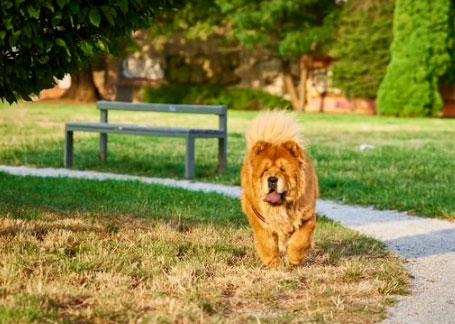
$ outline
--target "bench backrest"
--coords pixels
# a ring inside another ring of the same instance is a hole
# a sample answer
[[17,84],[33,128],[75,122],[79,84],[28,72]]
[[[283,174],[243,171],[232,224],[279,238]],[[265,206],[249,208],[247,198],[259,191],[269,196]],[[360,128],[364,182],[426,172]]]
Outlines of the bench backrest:
[[150,103],[133,103],[127,102],[105,101],[97,101],[97,107],[100,111],[101,115],[101,122],[108,122],[107,114],[108,110],[116,110],[139,111],[161,112],[180,113],[205,114],[219,115],[219,129],[226,132],[227,128],[227,107],[224,105],[194,105],[172,104]]
[[142,111],[165,112],[182,113],[205,114],[226,115],[226,106],[222,105],[191,105],[175,104],[141,103],[118,102],[112,101],[98,101],[97,104],[98,109],[103,110],[121,110]]

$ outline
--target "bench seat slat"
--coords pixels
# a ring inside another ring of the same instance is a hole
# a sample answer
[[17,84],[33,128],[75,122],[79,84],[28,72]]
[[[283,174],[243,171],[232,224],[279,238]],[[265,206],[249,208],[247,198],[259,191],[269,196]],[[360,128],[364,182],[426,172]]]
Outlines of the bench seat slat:
[[219,138],[224,137],[224,132],[216,129],[195,129],[189,128],[167,127],[151,126],[139,125],[119,124],[97,123],[66,123],[66,131],[80,131],[106,133],[114,133],[134,135],[147,135],[173,137],[200,137]]

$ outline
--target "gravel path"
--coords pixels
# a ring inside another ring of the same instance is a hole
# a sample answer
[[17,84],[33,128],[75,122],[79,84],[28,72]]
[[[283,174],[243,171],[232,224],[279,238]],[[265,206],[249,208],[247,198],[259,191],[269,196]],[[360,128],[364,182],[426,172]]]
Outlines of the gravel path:
[[[323,214],[354,230],[381,240],[386,243],[390,250],[404,257],[408,260],[407,266],[409,271],[415,278],[413,282],[413,291],[410,296],[400,297],[398,305],[390,310],[390,317],[383,323],[394,324],[398,323],[427,324],[444,324],[455,323],[455,223],[433,219],[414,217],[407,214],[394,211],[380,211],[369,207],[349,206],[326,200],[319,200],[317,206],[318,213]],[[192,190],[199,190],[209,192],[216,192],[237,198],[240,194],[240,188],[236,186],[231,186],[188,181],[145,177],[107,173],[61,169],[17,167],[5,166],[0,166],[0,170],[14,175],[27,176],[84,178],[102,180],[106,179],[139,181],[146,183],[155,183]]]

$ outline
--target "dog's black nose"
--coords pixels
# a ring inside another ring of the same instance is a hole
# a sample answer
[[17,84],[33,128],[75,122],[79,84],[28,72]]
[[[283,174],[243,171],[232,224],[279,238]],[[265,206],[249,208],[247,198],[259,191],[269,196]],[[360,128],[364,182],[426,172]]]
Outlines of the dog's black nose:
[[278,181],[278,178],[274,176],[272,176],[268,178],[268,183],[269,187],[274,188],[276,188],[276,185]]

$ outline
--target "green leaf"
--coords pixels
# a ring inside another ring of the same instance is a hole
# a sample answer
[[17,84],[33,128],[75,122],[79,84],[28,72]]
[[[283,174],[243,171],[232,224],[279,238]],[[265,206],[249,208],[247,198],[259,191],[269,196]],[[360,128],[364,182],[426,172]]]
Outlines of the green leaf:
[[69,6],[71,13],[77,16],[80,12],[80,6],[79,2],[71,1],[69,4]]
[[104,15],[106,19],[112,27],[113,25],[114,27],[115,23],[112,12],[111,8],[107,7],[108,6],[104,6],[101,8]]
[[103,51],[108,51],[108,48],[106,42],[100,39],[97,42],[98,48],[99,48]]
[[6,9],[4,10],[11,8],[13,6],[13,2],[11,1],[6,1],[3,5],[3,9]]
[[67,45],[65,41],[64,40],[60,38],[56,38],[55,40],[56,44],[66,49],[67,49]]
[[24,34],[28,37],[31,37],[32,33],[31,25],[29,24],[25,24],[23,27]]
[[17,36],[15,36],[14,34],[10,36],[8,40],[9,45],[12,47],[16,45],[17,41]]
[[61,10],[60,10],[56,12],[51,19],[51,22],[54,27],[57,26],[58,26],[62,19],[62,14]]
[[13,29],[12,18],[5,18],[3,21],[3,23],[7,30],[9,30]]
[[17,43],[18,37],[21,35],[22,31],[20,30],[13,32],[11,36],[9,37],[8,41],[10,46],[12,47],[16,45]]
[[71,52],[70,52],[68,47],[66,43],[63,39],[59,38],[56,38],[55,41],[56,44],[64,48],[67,54],[68,58],[72,57],[71,56]]
[[0,39],[4,40],[2,39],[4,39],[6,35],[6,31],[0,31]]
[[81,48],[83,53],[87,56],[89,56],[93,55],[93,48],[92,44],[87,41],[82,41],[80,44],[80,48]]
[[121,10],[123,13],[127,13],[128,9],[128,1],[126,0],[120,0],[119,2],[119,6]]
[[68,0],[57,0],[57,4],[61,7],[59,8],[63,8],[68,2]]
[[25,95],[21,97],[23,98],[22,99],[26,101],[32,101],[32,99],[29,95]]
[[41,64],[44,64],[48,62],[49,61],[49,57],[50,56],[46,55],[44,56],[43,56],[38,59]]
[[90,21],[94,26],[98,27],[100,24],[101,18],[99,10],[96,8],[92,8],[91,10],[90,8],[89,17]]
[[38,52],[43,52],[44,50],[44,44],[41,38],[33,38],[33,43],[38,47],[40,51]]
[[27,8],[27,12],[28,12],[30,17],[35,18],[39,18],[40,14],[40,8],[35,8],[34,6],[30,5],[28,5]]
[[45,0],[42,4],[42,6],[48,9],[53,13],[54,12],[54,8],[53,4],[50,3],[46,1]]

